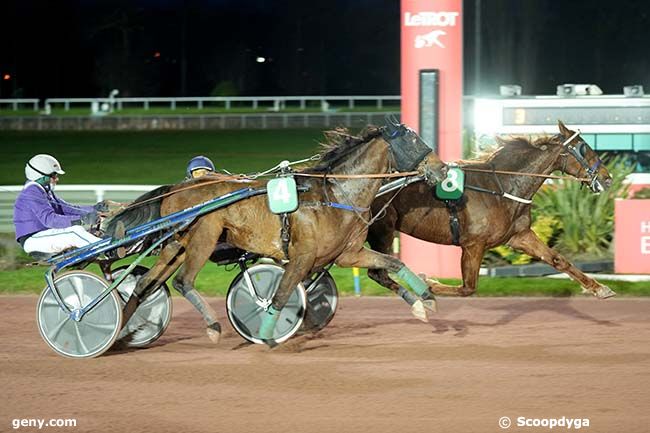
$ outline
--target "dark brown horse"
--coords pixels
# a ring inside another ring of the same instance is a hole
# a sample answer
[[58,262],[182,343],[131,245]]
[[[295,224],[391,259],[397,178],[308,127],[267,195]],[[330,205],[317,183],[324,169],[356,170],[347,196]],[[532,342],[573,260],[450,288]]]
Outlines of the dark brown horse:
[[[362,267],[396,272],[422,298],[418,299],[404,288],[397,286],[391,288],[410,303],[419,315],[424,314],[425,301],[431,302],[430,308],[436,307],[427,285],[405,267],[403,263],[389,255],[376,252],[364,247],[370,215],[369,210],[383,179],[362,176],[352,179],[334,179],[336,174],[361,175],[372,173],[387,173],[394,164],[392,156],[397,155],[379,128],[370,128],[360,138],[342,134],[331,134],[336,138],[323,154],[319,165],[303,173],[321,177],[297,177],[299,186],[309,189],[300,195],[301,206],[288,217],[290,240],[287,244],[283,242],[281,217],[269,211],[266,196],[257,196],[236,203],[198,218],[187,230],[177,235],[175,240],[164,247],[156,264],[139,282],[125,309],[125,322],[147,291],[165,281],[181,266],[172,283],[202,314],[208,327],[208,333],[213,341],[218,340],[220,331],[216,313],[193,288],[197,274],[209,259],[223,233],[227,242],[238,248],[280,261],[288,260],[279,287],[263,317],[259,333],[263,340],[273,344],[272,337],[276,321],[294,287],[314,270],[333,262],[342,267]],[[167,215],[248,186],[255,188],[265,187],[266,182],[259,181],[215,183],[207,176],[197,180],[165,188],[166,192],[179,191],[163,198],[161,202],[147,204],[125,212],[114,220],[136,220],[134,213],[146,214],[148,219]],[[424,173],[438,180],[446,177],[446,165],[431,151],[419,165]],[[329,204],[341,203],[347,210]],[[196,188],[187,189],[187,185],[196,185]]]
[[[566,273],[587,291],[600,298],[615,296],[614,292],[586,275],[539,239],[531,229],[531,205],[488,193],[465,189],[464,197],[458,205],[459,233],[458,245],[462,248],[462,269],[463,285],[451,286],[435,282],[429,283],[435,294],[467,296],[476,292],[479,270],[485,249],[506,244],[529,255],[542,260],[562,272]],[[560,134],[531,141],[525,138],[497,139],[502,146],[482,160],[459,163],[469,168],[465,172],[466,184],[497,192],[503,191],[517,197],[530,200],[544,182],[545,178],[471,171],[471,169],[497,170],[527,173],[549,174],[558,170],[573,176],[590,179],[585,182],[595,193],[608,188],[612,181],[608,171],[588,144],[559,121]],[[373,250],[389,253],[395,230],[426,241],[441,244],[453,245],[453,236],[450,224],[450,212],[444,202],[436,198],[432,189],[421,181],[410,185],[400,192],[386,210],[386,216],[373,224],[369,231],[368,241]],[[368,270],[369,277],[386,287],[394,287],[395,283],[384,270]],[[387,202],[389,194],[373,202],[373,210],[379,209]]]

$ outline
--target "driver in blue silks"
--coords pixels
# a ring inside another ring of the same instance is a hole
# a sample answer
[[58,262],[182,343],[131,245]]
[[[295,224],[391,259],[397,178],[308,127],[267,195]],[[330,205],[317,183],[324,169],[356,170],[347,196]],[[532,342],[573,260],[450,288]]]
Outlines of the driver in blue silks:
[[186,170],[186,178],[187,180],[201,177],[210,173],[214,173],[216,169],[213,163],[209,158],[205,156],[200,155],[191,159],[188,164]]

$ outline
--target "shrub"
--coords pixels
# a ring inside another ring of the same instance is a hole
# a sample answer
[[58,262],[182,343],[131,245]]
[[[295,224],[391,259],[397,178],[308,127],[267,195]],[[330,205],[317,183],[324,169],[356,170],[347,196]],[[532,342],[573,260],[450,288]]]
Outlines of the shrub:
[[614,199],[627,196],[629,187],[624,182],[625,177],[633,171],[623,158],[615,158],[608,163],[608,168],[613,180],[611,187],[606,191],[599,194],[594,194],[584,188],[580,183],[572,181],[560,181],[550,187],[546,186],[537,193],[534,199],[533,217],[537,219],[543,216],[550,216],[560,222],[558,237],[554,248],[571,257],[588,258],[597,258],[611,255],[610,249],[613,231],[614,219]]
[[650,187],[646,187],[636,192],[632,198],[635,199],[650,199]]
[[[549,245],[559,231],[560,223],[554,216],[541,215],[531,224],[531,228],[536,234],[545,244]],[[527,264],[532,261],[532,257],[528,255],[519,252],[505,245],[501,245],[490,250],[490,252],[496,253],[503,259],[511,264]]]

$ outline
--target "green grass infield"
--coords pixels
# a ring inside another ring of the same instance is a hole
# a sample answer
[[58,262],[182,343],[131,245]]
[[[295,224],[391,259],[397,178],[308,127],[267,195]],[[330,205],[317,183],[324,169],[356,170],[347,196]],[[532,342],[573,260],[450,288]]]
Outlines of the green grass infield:
[[[480,277],[477,295],[486,297],[493,296],[549,296],[558,297],[581,296],[578,284],[569,280],[542,278],[522,278],[518,277],[502,278]],[[40,293],[45,285],[44,274],[47,268],[42,266],[34,266],[11,270],[3,270],[0,274],[0,293],[5,294],[32,293]],[[199,274],[196,281],[196,286],[199,291],[209,296],[225,296],[231,282],[239,271],[237,268],[218,266],[208,263]],[[619,296],[650,296],[650,284],[641,282],[606,281],[602,282],[617,292]],[[354,295],[353,270],[335,267],[330,270],[335,279],[340,293],[344,295]],[[361,270],[361,278],[362,296],[381,296],[392,295],[392,293],[369,279],[366,274],[365,270]],[[440,281],[451,284],[459,284],[459,280],[444,279]],[[98,266],[92,265],[87,269],[99,274]],[[156,258],[147,258],[144,263],[150,266]],[[125,264],[130,260],[124,259]]]

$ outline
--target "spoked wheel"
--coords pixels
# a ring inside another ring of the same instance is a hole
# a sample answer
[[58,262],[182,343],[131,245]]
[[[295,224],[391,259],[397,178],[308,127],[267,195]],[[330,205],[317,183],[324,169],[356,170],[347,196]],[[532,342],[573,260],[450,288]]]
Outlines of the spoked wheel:
[[[239,273],[231,283],[227,296],[227,313],[229,320],[233,327],[244,339],[257,344],[264,344],[263,340],[259,338],[259,329],[262,317],[265,313],[264,302],[269,302],[276,291],[284,272],[283,267],[273,264],[258,264],[247,269],[254,287],[254,294],[250,290],[243,272]],[[287,340],[297,332],[303,321],[306,309],[306,297],[303,285],[299,284],[292,292],[286,305],[282,310],[278,321],[276,325],[273,338],[276,342],[281,343]]]
[[[172,312],[172,302],[168,286],[164,282],[143,301],[123,328],[118,337],[119,341],[129,347],[143,347],[156,341],[166,330],[171,320]],[[143,266],[136,266],[130,274],[116,287],[123,307],[127,302],[137,283],[150,269]],[[114,270],[111,276],[115,279],[121,275],[129,266],[124,266]]]
[[[47,344],[57,353],[64,356],[74,358],[87,358],[99,356],[111,347],[118,336],[121,327],[122,317],[122,306],[118,295],[113,291],[77,322],[62,310],[50,289],[46,287],[40,296],[37,306],[37,321],[40,334]],[[94,274],[83,271],[71,271],[62,274],[55,279],[54,283],[67,307],[71,310],[79,309],[87,305],[103,292],[109,285],[104,279]]]
[[[310,287],[311,281],[307,280],[302,283],[306,289],[307,301],[307,308],[301,331],[311,332],[321,330],[331,321],[335,314],[338,304],[338,293],[335,281],[328,271],[324,271],[324,274],[319,278],[314,286]],[[313,277],[318,278],[319,273]]]

